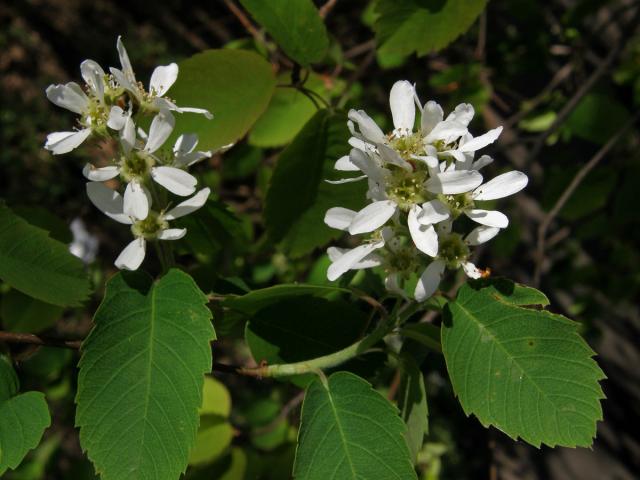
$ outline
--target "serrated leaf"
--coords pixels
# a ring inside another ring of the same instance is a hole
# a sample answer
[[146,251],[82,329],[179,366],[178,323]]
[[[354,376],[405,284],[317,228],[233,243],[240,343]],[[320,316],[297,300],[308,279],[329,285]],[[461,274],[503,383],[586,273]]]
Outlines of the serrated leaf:
[[266,198],[265,219],[267,230],[270,237],[275,242],[282,241],[282,247],[293,257],[300,256],[313,250],[340,236],[342,232],[328,227],[323,220],[326,212],[329,208],[337,206],[358,210],[365,205],[366,182],[357,182],[338,185],[329,184],[324,180],[334,180],[346,176],[333,168],[336,160],[349,152],[348,135],[344,116],[332,114],[325,110],[320,110],[311,118],[289,146],[281,153],[272,176]]
[[78,383],[76,425],[80,427],[81,445],[104,480],[128,480],[132,478],[147,480],[177,479],[186,468],[190,449],[194,443],[198,426],[198,410],[201,405],[204,374],[211,370],[212,357],[209,342],[215,338],[206,297],[186,273],[174,269],[155,282],[144,272],[122,272],[109,279],[104,299],[94,317],[95,327],[83,344]]
[[378,42],[380,52],[387,55],[392,54],[403,56],[415,52],[420,56],[442,49],[467,30],[486,6],[487,0],[439,0],[428,2],[417,0],[377,0],[375,7],[378,16],[374,26]]
[[294,478],[298,480],[342,480],[373,479],[380,480],[417,479],[411,462],[409,451],[403,437],[405,426],[396,409],[365,380],[348,372],[338,372],[331,375],[325,383],[318,378],[307,389],[302,409],[299,438],[294,467]]
[[476,290],[465,284],[460,290],[455,301],[449,302],[442,331],[442,345],[448,370],[454,389],[466,414],[473,414],[485,425],[492,425],[514,438],[519,437],[535,446],[587,446],[591,444],[596,431],[596,422],[602,419],[601,400],[604,396],[599,383],[605,376],[591,356],[595,354],[578,333],[578,324],[562,316],[545,311],[526,308],[516,305],[495,294],[492,287]]
[[19,386],[17,377],[12,367],[4,357],[0,357],[0,476],[8,469],[15,469],[22,461],[27,453],[38,445],[46,428],[50,425],[51,421],[47,404],[44,395],[39,392],[28,392],[17,395]]
[[415,463],[424,443],[424,437],[428,432],[428,408],[425,385],[423,375],[414,359],[408,355],[402,355],[400,363],[401,367],[401,379],[397,394],[398,406],[402,418],[407,426],[407,430],[405,436],[411,455],[412,461]]
[[547,296],[543,293],[534,288],[514,282],[507,278],[489,278],[469,281],[468,286],[476,290],[484,289],[485,292],[506,303],[522,306],[529,305],[548,306],[550,302]]
[[90,292],[89,283],[81,261],[69,253],[67,246],[60,242],[49,237],[47,232],[30,224],[15,214],[5,205],[0,202],[0,279],[26,294],[48,303],[61,306],[78,306],[86,299]]
[[198,150],[215,149],[234,142],[243,137],[266,108],[273,94],[276,82],[271,65],[256,53],[244,50],[219,49],[201,52],[179,63],[180,73],[176,82],[170,90],[170,95],[179,106],[205,108],[215,115],[212,120],[208,120],[202,115],[186,113],[176,117],[176,126],[172,139],[183,133],[197,133],[200,139]]
[[240,0],[243,7],[249,11],[253,18],[264,27],[289,57],[304,66],[320,61],[325,57],[329,44],[329,40],[326,28],[315,6],[311,0]]

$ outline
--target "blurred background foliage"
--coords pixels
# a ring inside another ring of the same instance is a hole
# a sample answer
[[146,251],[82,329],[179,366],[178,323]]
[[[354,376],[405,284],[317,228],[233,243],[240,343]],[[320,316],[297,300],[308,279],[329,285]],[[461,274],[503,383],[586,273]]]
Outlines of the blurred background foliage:
[[[640,175],[637,120],[640,103],[640,36],[637,31],[640,2],[628,0],[511,0],[475,1],[362,0],[318,2],[331,38],[304,84],[308,94],[287,86],[306,76],[235,1],[170,1],[153,4],[145,1],[11,0],[0,5],[0,196],[21,216],[67,244],[71,239],[69,224],[78,217],[99,240],[99,256],[88,267],[96,293],[86,310],[70,310],[40,302],[1,284],[0,319],[4,330],[84,338],[107,277],[114,273],[112,261],[129,236],[126,227],[115,226],[87,202],[81,168],[87,158],[103,158],[109,151],[84,149],[58,159],[42,149],[47,132],[67,129],[71,116],[52,106],[43,95],[47,85],[78,79],[80,61],[89,57],[104,65],[116,64],[115,38],[122,33],[139,78],[147,78],[155,65],[178,61],[208,48],[250,49],[269,60],[277,78],[276,92],[265,112],[241,142],[197,168],[201,182],[211,187],[215,198],[197,214],[183,220],[190,233],[180,244],[181,261],[206,292],[237,293],[294,280],[326,285],[327,257],[320,248],[338,236],[321,225],[311,227],[301,219],[283,239],[269,232],[264,223],[265,201],[276,162],[303,156],[335,159],[347,152],[346,108],[365,108],[385,130],[390,130],[387,94],[396,79],[415,81],[421,100],[435,99],[449,111],[459,102],[472,102],[477,112],[472,128],[475,134],[502,124],[506,129],[490,152],[497,161],[487,169],[494,175],[513,167],[526,172],[531,180],[526,190],[504,204],[512,223],[493,243],[479,250],[477,261],[497,274],[539,287],[550,297],[553,309],[578,320],[606,375],[604,415],[593,450],[533,449],[465,417],[446,380],[443,358],[430,354],[424,364],[431,422],[426,444],[418,456],[423,479],[634,479],[640,469],[640,440],[633,425],[640,421],[640,311],[640,219],[636,198]],[[302,397],[297,385],[219,374],[207,380],[198,441],[186,479],[287,479],[290,475]],[[5,475],[11,479],[94,479],[93,469],[80,450],[73,418],[77,352],[51,348],[11,347],[24,389],[44,389],[55,422],[19,469]],[[217,360],[240,365],[274,354],[259,338],[245,346],[243,315],[213,306],[219,341],[215,349]],[[323,150],[302,140],[283,151],[315,113],[318,104],[331,103],[343,112],[323,123],[328,140]],[[278,318],[284,326],[304,315],[303,305],[295,299],[260,312],[262,318]],[[381,291],[380,278],[368,271],[344,280],[370,292]],[[327,341],[351,342],[358,334],[327,323]],[[548,216],[577,174],[586,176],[555,214]],[[375,369],[382,361],[369,363],[368,377],[397,388],[384,371]],[[462,35],[449,45],[440,27],[453,23]],[[276,217],[287,202],[286,193],[271,192]],[[316,297],[314,312],[330,317],[331,304]],[[298,352],[278,352],[292,362]],[[583,170],[594,158],[597,165],[590,171]],[[318,196],[332,202],[330,190]],[[353,318],[365,315],[357,306]]]

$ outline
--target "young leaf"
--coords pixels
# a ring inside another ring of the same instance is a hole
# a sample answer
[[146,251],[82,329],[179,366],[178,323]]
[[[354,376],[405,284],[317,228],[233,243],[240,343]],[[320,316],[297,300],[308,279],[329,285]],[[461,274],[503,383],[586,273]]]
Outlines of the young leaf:
[[484,425],[492,425],[514,438],[519,437],[537,447],[542,444],[574,447],[591,445],[596,429],[596,422],[602,419],[601,400],[604,396],[598,381],[606,377],[592,358],[594,353],[577,332],[578,324],[558,315],[542,310],[529,309],[517,305],[522,299],[513,304],[505,293],[497,294],[493,286],[474,290],[480,286],[467,284],[461,288],[455,301],[450,301],[445,310],[446,317],[442,331],[442,347],[451,381],[466,414],[475,414]]
[[88,297],[90,289],[88,280],[81,261],[69,253],[67,246],[49,237],[47,232],[30,224],[15,214],[5,205],[0,202],[0,278],[24,293],[50,304],[61,306],[78,306]]
[[333,373],[327,380],[316,379],[307,389],[303,405],[299,438],[294,467],[294,478],[298,480],[342,480],[373,479],[380,480],[417,479],[403,435],[405,427],[394,406],[372,388],[370,384],[358,376],[345,372]]
[[177,117],[176,127],[172,138],[175,139],[179,133],[197,133],[200,139],[198,150],[214,149],[235,142],[243,136],[267,107],[275,88],[275,77],[270,64],[257,54],[249,51],[242,50],[220,49],[201,52],[179,63],[180,73],[175,84],[171,89],[171,96],[180,106],[188,106],[208,109],[214,116],[214,120],[208,120],[203,116],[186,113]]
[[289,57],[304,66],[317,62],[323,59],[326,54],[329,44],[329,40],[326,28],[315,6],[311,0],[240,0],[242,5],[250,12],[254,19],[264,27]]
[[51,421],[47,404],[44,395],[39,392],[28,392],[16,395],[19,387],[16,375],[11,366],[4,358],[0,356],[0,477],[8,469],[14,469],[20,464],[27,453],[38,445],[46,428],[50,425]]
[[415,0],[377,0],[375,8],[379,16],[374,26],[376,32],[380,53],[387,55],[392,54],[402,56],[416,52],[420,57],[433,51],[442,49],[467,30],[486,6],[487,0],[453,0],[430,2],[419,2]]
[[407,426],[407,430],[405,436],[411,455],[412,460],[415,464],[419,452],[422,448],[424,441],[424,437],[428,432],[428,408],[425,385],[423,375],[414,359],[408,355],[403,355],[400,362],[402,371],[401,379],[397,395],[398,405],[401,415]]
[[327,210],[332,207],[339,206],[356,210],[364,206],[366,182],[356,182],[337,185],[328,184],[325,180],[334,180],[344,176],[334,170],[335,160],[348,153],[348,133],[344,116],[331,114],[325,110],[320,110],[307,123],[291,144],[280,155],[266,196],[265,219],[267,230],[273,241],[282,241],[282,247],[294,257],[305,254],[339,236],[341,232],[324,225],[324,217]]
[[80,428],[80,442],[103,480],[122,480],[134,478],[155,479],[177,479],[187,466],[189,451],[194,443],[198,426],[198,410],[201,405],[204,374],[210,371],[212,359],[209,341],[215,338],[206,297],[186,273],[173,269],[156,283],[144,272],[121,272],[108,281],[104,300],[95,314],[95,327],[83,345],[78,383],[76,423]]

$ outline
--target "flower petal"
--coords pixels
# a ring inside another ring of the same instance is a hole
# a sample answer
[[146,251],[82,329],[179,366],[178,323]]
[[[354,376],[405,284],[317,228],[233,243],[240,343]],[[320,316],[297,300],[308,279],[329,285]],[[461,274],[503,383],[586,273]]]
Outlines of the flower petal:
[[389,100],[395,129],[405,134],[413,131],[415,120],[415,87],[409,82],[404,80],[395,82],[390,92]]
[[164,95],[176,81],[179,69],[177,63],[172,63],[168,65],[155,67],[150,80],[149,90],[152,95],[160,97]]
[[137,270],[144,259],[146,252],[146,241],[141,237],[135,239],[127,245],[114,262],[117,268],[127,270]]
[[122,130],[129,115],[121,107],[117,106],[113,106],[110,110],[108,119],[107,123],[108,127],[114,130],[118,131]]
[[127,52],[125,47],[122,41],[122,37],[118,35],[117,42],[117,49],[122,69],[122,72],[127,80],[135,86],[136,80],[134,72]]
[[349,119],[358,124],[360,132],[364,139],[372,142],[373,143],[383,143],[386,138],[383,132],[373,119],[372,119],[362,110],[357,111],[352,109],[348,114]]
[[493,162],[493,158],[488,155],[482,155],[478,160],[474,161],[471,165],[471,169],[478,170],[492,163]]
[[185,171],[178,168],[167,166],[160,166],[151,168],[151,175],[154,181],[173,193],[180,196],[188,196],[194,193],[197,183],[197,179]]
[[209,110],[201,108],[189,107],[180,107],[176,110],[180,113],[193,113],[200,114],[204,115],[206,119],[210,120],[214,118],[214,116]]
[[459,150],[463,152],[473,152],[483,148],[492,143],[499,137],[504,127],[500,126],[500,127],[495,128],[480,136],[474,138],[460,146]]
[[123,128],[120,132],[120,140],[124,150],[126,154],[129,154],[135,145],[136,139],[136,130],[135,125],[130,113],[126,115],[126,116]]
[[184,237],[187,231],[186,227],[181,229],[167,229],[163,230],[159,233],[157,238],[161,240],[177,240]]
[[351,183],[363,180],[367,178],[367,177],[368,176],[365,175],[361,176],[349,178],[347,178],[336,180],[325,180],[326,183],[337,185],[338,184]]
[[421,302],[426,300],[432,296],[436,291],[444,273],[445,264],[441,259],[436,259],[429,264],[421,275],[415,288],[414,295],[416,301]]
[[455,121],[460,123],[467,127],[473,118],[474,114],[474,107],[470,104],[459,104],[447,117],[446,121]]
[[376,146],[378,149],[380,156],[384,162],[397,166],[407,171],[411,172],[413,168],[410,163],[405,160],[399,155],[397,151],[384,144],[377,144]]
[[378,183],[383,183],[385,174],[383,169],[367,154],[361,150],[354,148],[350,151],[349,160],[362,171],[366,175],[374,181]]
[[64,85],[50,85],[46,90],[46,95],[49,100],[56,105],[78,114],[82,114],[88,109],[89,99],[80,86],[76,82],[71,82]]
[[436,199],[422,204],[422,210],[418,216],[418,221],[424,225],[430,225],[438,223],[447,219],[451,216],[448,207],[443,203]]
[[59,132],[54,132],[48,135],[46,141],[44,148],[51,151],[54,154],[65,154],[75,149],[87,139],[91,133],[91,129],[87,128],[79,131]]
[[473,209],[464,212],[469,218],[476,222],[487,226],[501,228],[506,228],[509,223],[508,217],[502,213],[498,211],[493,211],[478,209]]
[[354,248],[345,252],[330,265],[327,272],[327,277],[330,281],[334,281],[349,270],[358,264],[362,260],[377,249],[384,247],[384,241],[379,241],[372,243],[367,243]]
[[420,207],[416,205],[411,208],[408,214],[408,219],[407,221],[412,240],[418,249],[424,253],[432,257],[436,256],[438,252],[438,236],[433,226],[434,225],[422,225],[418,220],[418,215],[421,211]]
[[482,277],[482,271],[476,267],[476,265],[470,262],[465,262],[461,265],[465,273],[468,277],[473,279],[477,279]]
[[106,215],[119,223],[127,224],[131,224],[132,222],[131,218],[123,212],[123,198],[118,192],[109,188],[100,182],[87,182],[86,187],[87,194],[92,204]]
[[335,207],[328,209],[323,220],[329,227],[341,230],[347,230],[357,213],[357,212],[346,208],[340,207]]
[[102,182],[116,177],[119,173],[119,167],[115,166],[109,166],[97,168],[92,165],[88,163],[83,167],[83,175],[88,179],[92,181]]
[[452,194],[458,194],[470,191],[479,186],[482,182],[482,175],[478,172],[474,170],[468,171],[448,171],[439,173],[428,180],[425,185],[428,191],[433,193]]
[[467,133],[467,126],[459,122],[446,120],[437,124],[433,129],[425,138],[425,143],[433,143],[434,141],[441,140],[445,142],[445,144],[451,143]]
[[426,136],[433,130],[435,126],[443,120],[443,111],[441,107],[437,102],[433,101],[428,101],[424,106],[422,111],[421,124],[421,130],[422,134]]
[[335,163],[334,168],[340,171],[359,171],[360,169],[350,161],[349,157],[350,156],[346,155],[339,158]]
[[154,152],[162,146],[172,132],[175,125],[175,119],[171,113],[167,112],[160,112],[154,117],[150,127],[149,134],[144,150],[150,153]]
[[526,174],[518,171],[511,171],[498,176],[476,189],[473,194],[474,200],[493,200],[509,196],[516,193],[525,188],[528,182],[528,178]]
[[135,180],[128,183],[124,195],[124,199],[123,210],[125,214],[130,216],[137,220],[143,220],[148,216],[149,210],[149,200],[142,186],[138,181]]
[[180,203],[163,215],[164,219],[171,220],[187,215],[201,208],[206,202],[210,194],[210,190],[208,187],[199,191],[192,197]]
[[97,62],[88,59],[83,61],[80,66],[81,74],[85,82],[90,88],[96,96],[98,98],[102,101],[104,101],[104,87],[105,89],[104,81],[105,73],[101,66]]
[[[383,259],[375,253],[370,253],[361,260],[351,266],[351,270],[371,268],[379,266],[383,263]],[[327,254],[332,262],[334,262],[340,258],[343,255],[351,249],[335,247],[329,247],[327,250]]]
[[476,246],[484,243],[490,240],[496,236],[500,232],[500,228],[481,225],[472,230],[465,238],[464,240],[466,244],[472,246]]
[[397,210],[397,206],[394,201],[386,200],[382,200],[370,204],[358,212],[353,219],[348,229],[349,233],[353,235],[370,232],[375,230],[385,224]]
[[173,152],[177,155],[184,155],[193,152],[196,147],[198,143],[198,135],[194,133],[189,134],[181,134],[177,139],[174,145]]

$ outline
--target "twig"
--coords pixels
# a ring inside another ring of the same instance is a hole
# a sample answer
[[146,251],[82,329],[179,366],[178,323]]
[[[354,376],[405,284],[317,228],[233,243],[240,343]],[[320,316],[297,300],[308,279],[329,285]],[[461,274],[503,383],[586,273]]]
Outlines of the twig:
[[279,423],[286,419],[290,413],[301,404],[305,396],[305,390],[302,390],[289,400],[283,407],[279,414],[270,422],[266,425],[255,429],[254,434],[256,435],[260,435],[268,433],[272,431],[277,427]]
[[320,17],[324,19],[330,12],[337,3],[337,0],[327,0],[327,1],[321,8],[320,6],[319,13]]
[[540,224],[537,233],[537,239],[536,262],[533,282],[535,286],[539,286],[544,259],[546,244],[546,233],[551,223],[559,213],[590,171],[594,169],[598,164],[609,152],[613,147],[623,136],[627,131],[640,117],[640,110],[634,114],[618,132],[612,137],[608,141],[578,172]]
[[243,26],[254,38],[258,43],[264,43],[264,39],[262,35],[251,22],[242,10],[231,0],[224,0],[224,2],[227,7],[240,22]]
[[485,53],[487,30],[487,15],[485,9],[480,16],[478,40],[474,54],[476,60],[481,61],[485,60]]
[[28,333],[19,333],[0,331],[0,342],[19,344],[26,344],[44,346],[48,346],[60,348],[75,349],[79,349],[82,342],[82,340],[73,340],[42,336]]

